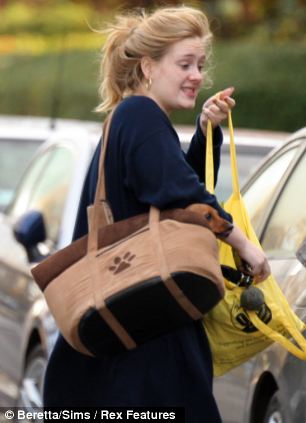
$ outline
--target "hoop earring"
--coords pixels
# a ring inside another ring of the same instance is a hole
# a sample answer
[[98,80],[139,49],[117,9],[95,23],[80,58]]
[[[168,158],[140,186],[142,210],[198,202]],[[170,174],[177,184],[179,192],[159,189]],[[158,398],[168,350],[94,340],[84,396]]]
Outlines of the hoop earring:
[[150,76],[146,81],[146,82],[145,86],[148,91],[150,90],[152,85],[152,80]]

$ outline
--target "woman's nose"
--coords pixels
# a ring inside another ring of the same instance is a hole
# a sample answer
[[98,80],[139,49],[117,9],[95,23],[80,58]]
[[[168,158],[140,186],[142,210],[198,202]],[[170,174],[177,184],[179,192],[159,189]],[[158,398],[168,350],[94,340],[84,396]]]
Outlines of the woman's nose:
[[202,81],[203,77],[202,71],[196,67],[195,67],[190,75],[190,79],[198,81]]

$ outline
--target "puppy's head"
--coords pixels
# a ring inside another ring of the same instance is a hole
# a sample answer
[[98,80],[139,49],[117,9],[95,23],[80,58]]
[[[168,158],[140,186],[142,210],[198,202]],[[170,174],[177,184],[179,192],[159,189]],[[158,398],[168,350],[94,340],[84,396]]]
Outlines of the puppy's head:
[[217,237],[226,238],[231,232],[234,226],[229,222],[221,217],[216,209],[206,204],[193,204],[189,206],[188,205],[187,210],[194,212],[201,215],[201,216],[205,221],[207,225]]

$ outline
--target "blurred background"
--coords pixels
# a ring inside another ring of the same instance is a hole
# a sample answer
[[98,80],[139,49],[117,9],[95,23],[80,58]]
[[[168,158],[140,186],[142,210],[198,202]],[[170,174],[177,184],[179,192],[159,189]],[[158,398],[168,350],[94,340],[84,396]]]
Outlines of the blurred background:
[[[89,27],[100,28],[117,13],[136,7],[154,7],[160,5],[173,5],[181,3],[173,0],[165,2],[137,0],[87,0],[0,0],[0,114],[10,115],[47,116],[99,121],[103,118],[93,111],[98,101],[97,95],[100,49],[103,43],[103,36],[94,32]],[[176,124],[193,124],[201,102],[213,93],[228,86],[236,86],[235,96],[237,103],[234,116],[235,127],[265,129],[290,132],[305,126],[306,116],[306,0],[205,0],[201,2],[185,1],[184,4],[196,6],[204,10],[209,17],[214,35],[214,54],[212,68],[213,86],[202,90],[197,110],[177,112],[172,118]]]

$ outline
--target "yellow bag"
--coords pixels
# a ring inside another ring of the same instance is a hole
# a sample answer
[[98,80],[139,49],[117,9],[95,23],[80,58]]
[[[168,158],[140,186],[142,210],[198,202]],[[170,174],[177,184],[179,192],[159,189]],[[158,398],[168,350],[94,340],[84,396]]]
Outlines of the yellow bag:
[[[306,328],[303,322],[298,318],[290,307],[285,297],[274,278],[270,276],[263,282],[256,285],[264,294],[264,303],[258,311],[248,311],[241,307],[240,298],[246,288],[234,284],[225,279],[226,293],[224,299],[205,316],[203,321],[209,340],[213,357],[214,375],[219,376],[248,360],[257,353],[269,346],[273,341],[277,342],[298,358],[306,360],[306,341],[301,332]],[[230,135],[230,147],[233,191],[231,197],[224,203],[224,209],[232,215],[234,221],[254,244],[260,247],[257,237],[251,225],[247,211],[240,193],[232,120],[229,111],[228,120]],[[212,133],[211,124],[209,123],[207,133],[206,172],[206,186],[209,192],[214,192],[212,142]],[[236,268],[232,247],[220,241],[220,263]],[[292,337],[295,343],[288,339]]]

